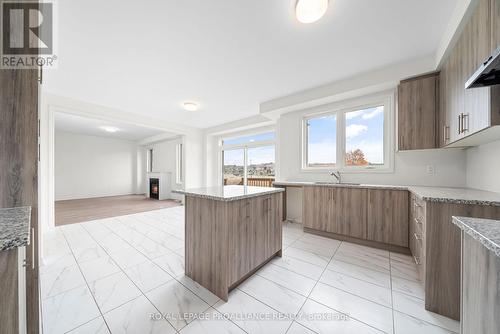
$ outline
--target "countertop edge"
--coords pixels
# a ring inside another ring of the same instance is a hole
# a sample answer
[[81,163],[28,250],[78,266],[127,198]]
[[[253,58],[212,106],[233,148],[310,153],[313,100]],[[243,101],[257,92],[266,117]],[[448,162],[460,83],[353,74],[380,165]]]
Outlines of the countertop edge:
[[231,197],[226,197],[226,198],[218,196],[203,194],[196,193],[184,190],[172,190],[173,193],[182,194],[182,195],[195,197],[215,200],[225,202],[229,202],[243,199],[250,198],[267,195],[276,193],[280,193],[285,191],[284,189],[276,188],[269,188],[273,190],[270,190],[257,193],[240,195]]
[[350,188],[371,189],[394,190],[407,190],[419,198],[425,201],[443,203],[473,205],[492,206],[500,206],[500,201],[490,200],[464,199],[449,197],[439,197],[427,196],[420,193],[415,187],[426,187],[433,188],[428,186],[416,186],[394,185],[389,185],[353,184],[338,184],[334,183],[330,184],[319,184],[314,182],[302,181],[279,181],[274,183],[278,187],[284,187],[288,186],[293,187],[314,186],[325,187],[341,187]]
[[[463,231],[479,242],[485,247],[489,250],[493,252],[498,257],[500,257],[500,245],[472,227],[467,224],[464,220],[477,220],[478,222],[486,220],[487,221],[494,221],[496,220],[487,219],[453,216],[452,222]],[[498,221],[498,227],[500,232],[500,221]]]

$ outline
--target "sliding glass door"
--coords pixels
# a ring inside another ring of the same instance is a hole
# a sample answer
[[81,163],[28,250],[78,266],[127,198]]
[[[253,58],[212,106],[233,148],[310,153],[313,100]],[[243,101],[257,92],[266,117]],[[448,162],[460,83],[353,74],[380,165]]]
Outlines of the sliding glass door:
[[224,185],[241,185],[245,184],[245,149],[233,149],[231,150],[223,150],[223,165]]
[[267,187],[271,187],[275,177],[275,154],[274,133],[270,132],[256,135],[227,139],[222,142],[222,152],[223,162],[222,166],[223,180],[223,185],[243,185]]

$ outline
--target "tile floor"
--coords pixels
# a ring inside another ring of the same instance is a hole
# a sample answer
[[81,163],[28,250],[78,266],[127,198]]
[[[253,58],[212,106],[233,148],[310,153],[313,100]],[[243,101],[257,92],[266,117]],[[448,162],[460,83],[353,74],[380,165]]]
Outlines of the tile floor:
[[[44,264],[41,270],[42,313],[44,334],[69,333],[179,333],[183,334],[204,333],[289,333],[451,333],[459,331],[459,322],[425,311],[422,290],[411,257],[303,233],[300,225],[288,223],[283,228],[283,257],[274,259],[231,293],[227,304],[184,275],[184,206],[58,227],[44,237]],[[178,316],[195,313],[196,317]],[[151,314],[158,320],[150,320]]]

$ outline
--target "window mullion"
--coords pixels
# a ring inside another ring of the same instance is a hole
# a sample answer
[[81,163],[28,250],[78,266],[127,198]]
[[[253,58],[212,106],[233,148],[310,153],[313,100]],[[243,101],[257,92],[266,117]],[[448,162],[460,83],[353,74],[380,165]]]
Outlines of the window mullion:
[[339,111],[337,115],[338,122],[337,123],[337,145],[336,149],[337,159],[337,169],[340,170],[344,169],[345,165],[345,149],[346,145],[345,140],[345,112],[341,111]]
[[243,182],[244,186],[247,186],[249,184],[247,183],[248,177],[247,173],[248,167],[248,148],[246,145],[244,148],[244,178]]

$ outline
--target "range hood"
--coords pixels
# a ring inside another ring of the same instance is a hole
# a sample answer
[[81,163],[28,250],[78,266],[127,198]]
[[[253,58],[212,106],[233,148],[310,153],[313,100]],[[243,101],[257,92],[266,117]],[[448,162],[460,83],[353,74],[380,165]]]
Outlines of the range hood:
[[470,88],[483,87],[495,85],[500,84],[500,47],[498,47],[494,53],[487,59],[471,77],[465,84],[465,89]]

